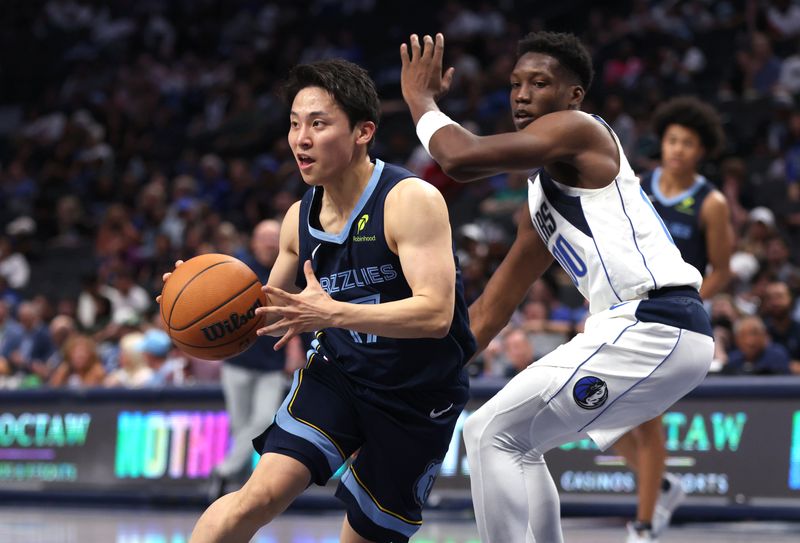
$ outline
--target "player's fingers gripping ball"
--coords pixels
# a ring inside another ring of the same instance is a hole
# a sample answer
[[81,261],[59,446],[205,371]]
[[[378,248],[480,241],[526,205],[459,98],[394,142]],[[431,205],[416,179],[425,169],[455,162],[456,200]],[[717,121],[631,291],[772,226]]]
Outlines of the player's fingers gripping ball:
[[231,357],[247,349],[257,338],[256,332],[263,323],[263,318],[256,314],[256,309],[266,305],[266,297],[259,279],[247,265],[232,256],[220,254],[205,254],[193,258],[179,265],[165,283],[161,294],[160,309],[165,328],[172,340],[183,352],[201,359],[216,360]]

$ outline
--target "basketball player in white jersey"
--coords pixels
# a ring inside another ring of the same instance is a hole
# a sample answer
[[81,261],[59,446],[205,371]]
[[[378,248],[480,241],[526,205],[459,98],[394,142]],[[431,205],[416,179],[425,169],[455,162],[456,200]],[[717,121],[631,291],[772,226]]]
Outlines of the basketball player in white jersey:
[[474,135],[441,113],[434,99],[448,89],[454,70],[442,73],[443,36],[411,36],[410,45],[401,45],[403,93],[424,146],[450,176],[464,183],[508,171],[529,171],[528,213],[519,224],[515,243],[481,295],[470,308],[471,327],[481,350],[503,328],[533,282],[557,259],[589,302],[591,314],[582,333],[524,370],[467,420],[464,433],[470,467],[473,500],[480,537],[484,543],[558,543],[562,541],[558,492],[544,461],[544,453],[564,443],[590,436],[602,450],[631,428],[658,415],[702,381],[711,363],[713,348],[710,323],[698,296],[701,274],[682,259],[666,228],[642,191],[614,132],[599,118],[579,111],[593,74],[590,56],[574,35],[540,32],[530,34],[519,42],[518,59],[511,75],[510,101],[517,132],[481,137]]

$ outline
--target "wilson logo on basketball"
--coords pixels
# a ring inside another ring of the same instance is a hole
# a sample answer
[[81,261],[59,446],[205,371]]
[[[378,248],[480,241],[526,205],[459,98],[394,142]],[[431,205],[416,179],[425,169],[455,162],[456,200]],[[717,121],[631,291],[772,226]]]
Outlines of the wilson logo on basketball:
[[203,333],[206,339],[212,342],[223,338],[229,333],[233,333],[242,327],[256,316],[255,311],[257,308],[262,306],[261,300],[257,298],[247,312],[242,314],[232,313],[228,319],[218,322],[202,328]]

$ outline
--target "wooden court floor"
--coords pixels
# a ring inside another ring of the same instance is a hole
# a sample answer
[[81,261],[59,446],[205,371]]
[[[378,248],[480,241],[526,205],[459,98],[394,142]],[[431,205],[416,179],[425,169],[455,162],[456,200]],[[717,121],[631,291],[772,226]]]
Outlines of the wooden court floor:
[[[186,543],[200,510],[171,510],[71,507],[29,504],[21,507],[0,507],[0,543]],[[800,543],[800,523],[774,522],[722,522],[718,523],[687,523],[674,526],[659,540],[663,543]],[[282,516],[257,534],[251,543],[336,543],[342,514],[311,512],[302,514],[291,512]],[[479,543],[474,521],[466,515],[427,513],[424,526],[413,539],[412,543]],[[566,543],[625,543],[624,520],[616,518],[568,518],[563,521]]]

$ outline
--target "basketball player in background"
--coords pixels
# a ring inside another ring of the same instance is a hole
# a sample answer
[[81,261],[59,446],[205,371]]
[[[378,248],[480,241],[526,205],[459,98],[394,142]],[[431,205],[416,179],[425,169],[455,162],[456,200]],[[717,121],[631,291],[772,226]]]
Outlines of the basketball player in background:
[[450,176],[465,183],[508,171],[530,171],[528,202],[511,249],[469,312],[479,351],[504,327],[532,284],[556,259],[589,302],[590,314],[584,332],[525,369],[468,419],[463,432],[470,465],[473,501],[481,540],[485,543],[562,542],[558,493],[543,456],[554,447],[589,436],[603,450],[633,427],[660,414],[704,379],[713,357],[712,328],[697,291],[703,278],[695,268],[683,261],[658,214],[646,198],[615,134],[601,118],[579,111],[593,75],[591,59],[583,45],[571,34],[536,32],[519,41],[517,62],[510,76],[510,101],[517,132],[481,137],[472,134],[440,112],[434,99],[447,90],[454,70],[442,73],[443,35],[416,37],[401,46],[403,93],[423,145]]
[[345,61],[325,61],[293,68],[285,88],[291,107],[288,140],[305,182],[312,187],[283,219],[279,253],[265,289],[270,304],[257,311],[268,319],[258,333],[282,336],[275,346],[280,349],[301,332],[316,332],[306,367],[295,372],[293,385],[270,427],[253,443],[262,456],[246,485],[214,502],[199,519],[190,542],[246,542],[313,483],[323,485],[356,450],[358,455],[343,476],[335,494],[345,502],[347,512],[339,539],[346,543],[405,541],[422,525],[421,511],[448,448],[455,424],[468,396],[468,380],[463,366],[476,351],[455,259],[446,205],[439,191],[404,169],[369,157],[368,150],[375,136],[380,106],[374,85],[364,69]]
[[[697,171],[703,158],[716,156],[724,143],[724,135],[718,115],[711,106],[695,98],[686,96],[675,98],[661,105],[654,114],[653,126],[661,141],[661,166],[642,177],[641,184],[669,231],[684,260],[695,267],[704,277],[700,293],[701,298],[708,301],[727,286],[731,276],[729,264],[734,244],[734,236],[726,197]],[[665,471],[666,451],[663,425],[659,416],[636,427],[617,441],[614,447],[637,473],[638,504],[636,521],[628,524],[628,543],[647,542],[660,535],[668,525],[673,513],[685,496],[679,478]]]

